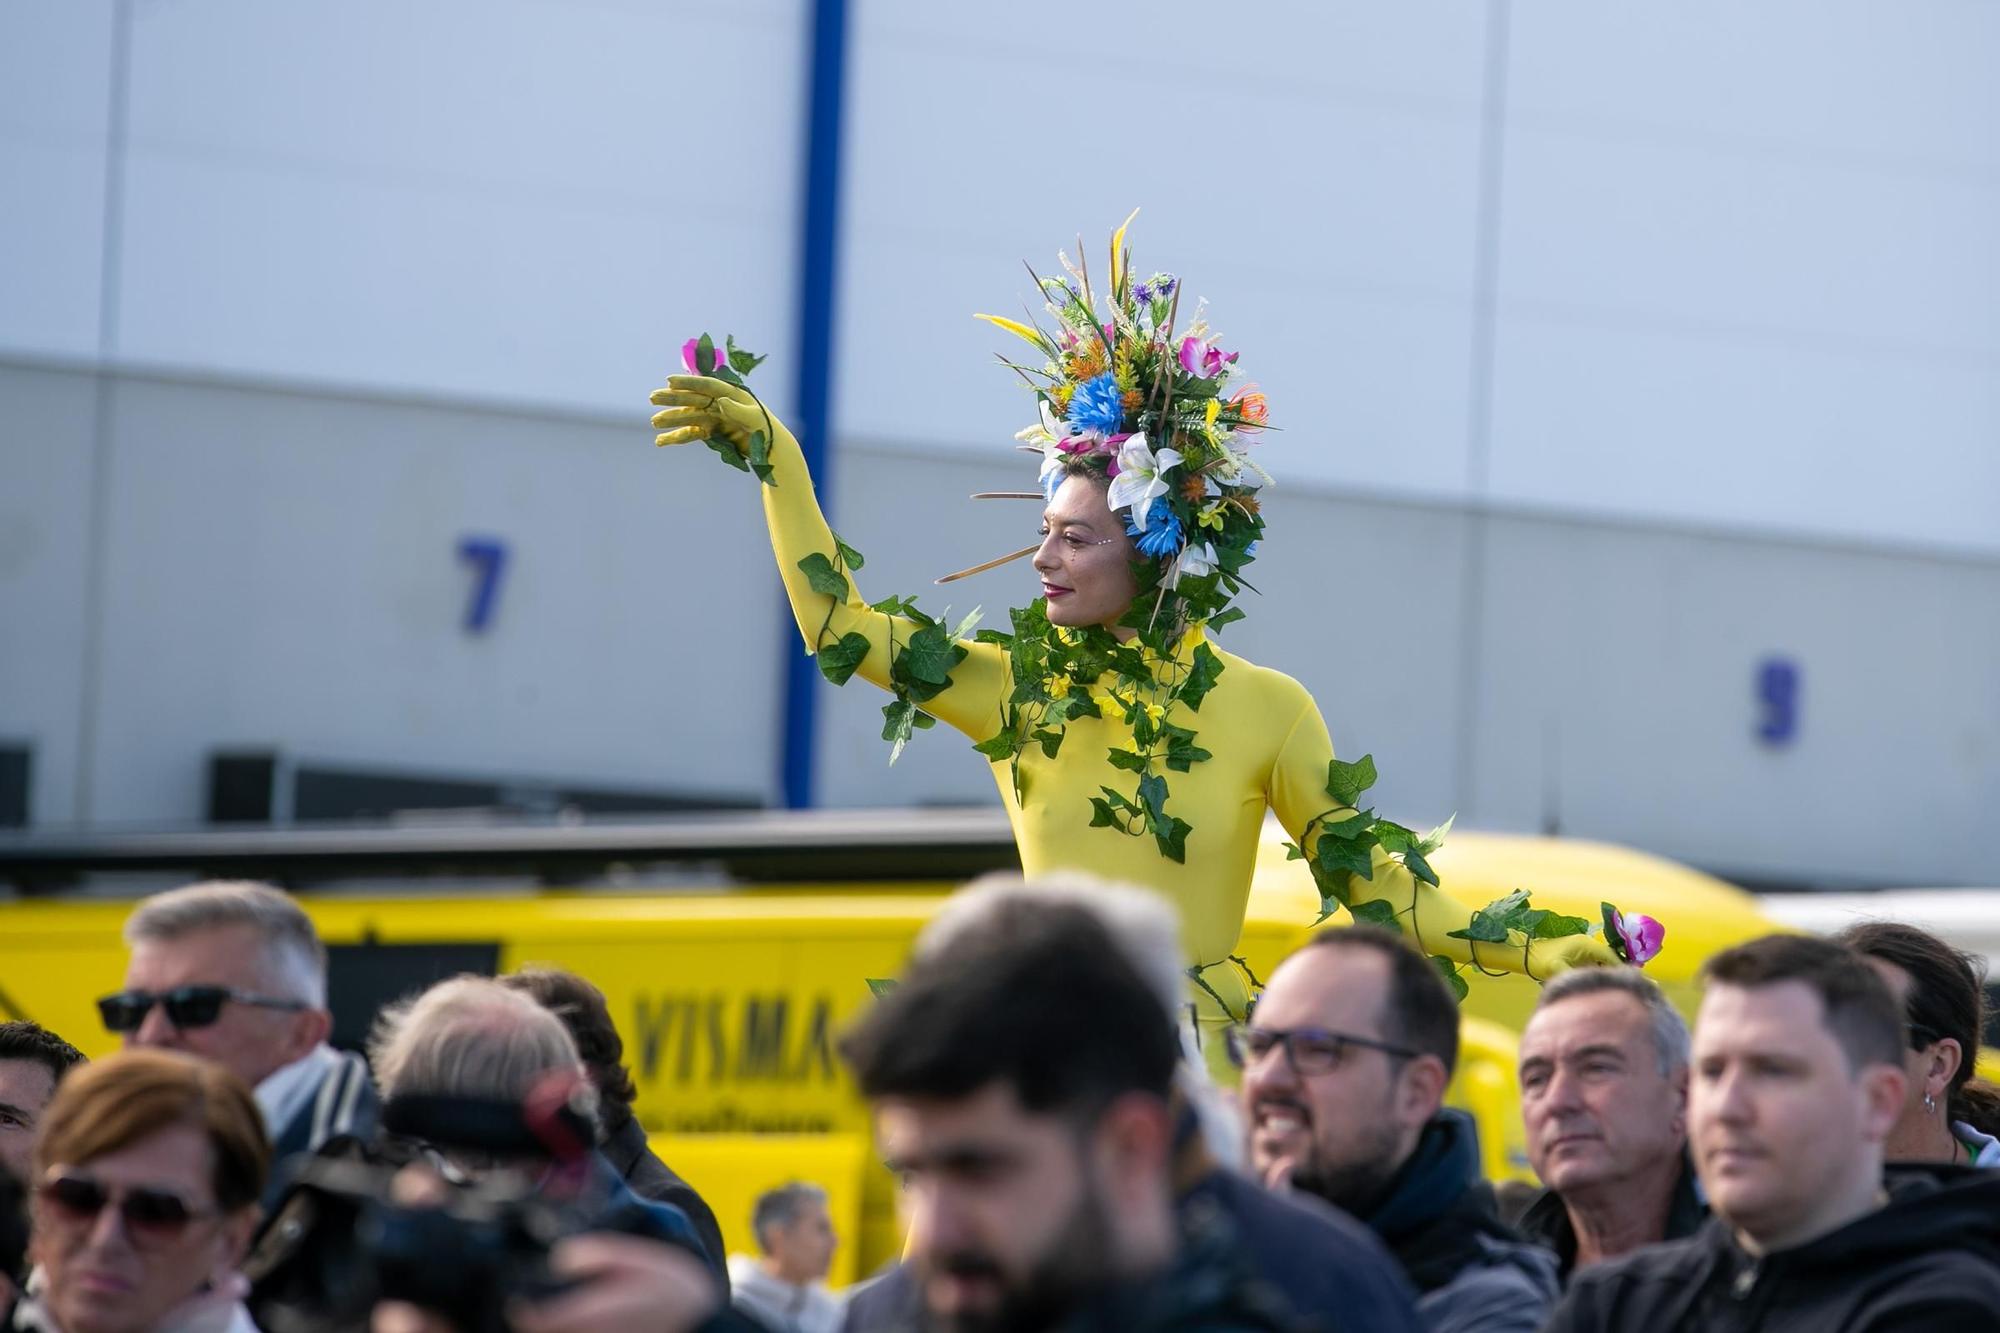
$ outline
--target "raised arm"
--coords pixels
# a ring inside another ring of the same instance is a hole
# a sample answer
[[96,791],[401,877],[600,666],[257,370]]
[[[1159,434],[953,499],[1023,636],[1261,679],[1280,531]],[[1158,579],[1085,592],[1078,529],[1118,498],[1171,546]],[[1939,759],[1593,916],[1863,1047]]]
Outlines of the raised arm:
[[[1379,917],[1412,939],[1423,952],[1495,971],[1524,972],[1540,980],[1578,965],[1615,964],[1619,961],[1602,941],[1585,935],[1479,944],[1451,934],[1471,927],[1474,911],[1416,875],[1386,847],[1378,844],[1349,850],[1334,843],[1322,856],[1321,840],[1334,838],[1356,811],[1330,793],[1330,767],[1335,757],[1328,731],[1316,705],[1308,696],[1273,766],[1269,790],[1271,804],[1283,826],[1305,853],[1324,894],[1332,894],[1360,921]],[[1358,873],[1364,856],[1369,875]],[[1367,907],[1385,901],[1389,910]]]
[[[866,649],[852,673],[884,689],[891,689],[892,652],[903,653],[922,626],[906,617],[873,610],[860,596],[839,544],[818,505],[805,459],[794,436],[747,390],[704,376],[674,376],[650,400],[662,409],[653,418],[658,445],[719,441],[734,448],[759,470],[765,517],[778,569],[809,655],[824,650],[846,662],[865,638]],[[1007,687],[1007,654],[993,645],[961,641],[967,656],[950,669],[950,685],[919,704],[923,710],[980,742],[995,733]],[[933,663],[905,659],[905,670],[931,675]],[[838,580],[845,590],[838,596],[814,587],[816,577],[824,588]],[[764,444],[752,451],[756,435]]]

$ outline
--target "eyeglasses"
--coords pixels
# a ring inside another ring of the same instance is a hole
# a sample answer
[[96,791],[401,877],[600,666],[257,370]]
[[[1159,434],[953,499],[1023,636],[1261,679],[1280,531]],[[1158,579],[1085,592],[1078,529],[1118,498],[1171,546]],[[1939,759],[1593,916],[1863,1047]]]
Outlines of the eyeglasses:
[[1242,1068],[1260,1062],[1275,1046],[1284,1045],[1288,1065],[1296,1075],[1307,1076],[1329,1072],[1341,1065],[1348,1046],[1377,1050],[1399,1059],[1413,1058],[1419,1053],[1409,1048],[1366,1037],[1320,1029],[1306,1028],[1283,1030],[1238,1026],[1227,1030],[1227,1047],[1232,1060]]
[[162,1245],[177,1239],[192,1222],[218,1213],[219,1209],[198,1209],[173,1191],[148,1187],[111,1190],[89,1176],[64,1174],[48,1178],[37,1187],[37,1198],[62,1220],[77,1225],[91,1224],[107,1205],[116,1206],[126,1231],[135,1245]]
[[277,1010],[300,1011],[311,1007],[304,1002],[260,995],[226,987],[197,985],[179,987],[165,992],[123,991],[99,999],[97,1003],[102,1020],[108,1030],[115,1033],[129,1033],[139,1029],[155,1004],[163,1005],[170,1022],[178,1029],[205,1027],[217,1021],[224,1003],[229,1001]]

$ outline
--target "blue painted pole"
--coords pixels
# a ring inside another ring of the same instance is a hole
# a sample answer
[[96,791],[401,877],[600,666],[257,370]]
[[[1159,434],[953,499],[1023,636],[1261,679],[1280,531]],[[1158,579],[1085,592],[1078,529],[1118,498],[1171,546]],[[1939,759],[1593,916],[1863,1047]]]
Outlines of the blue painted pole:
[[[830,444],[842,126],[847,32],[847,0],[815,0],[811,14],[804,195],[796,353],[798,438],[807,464],[817,482],[821,503],[830,507]],[[817,667],[795,649],[787,653],[781,771],[784,800],[788,808],[807,808],[813,804]],[[782,632],[788,646],[795,641],[789,613]]]

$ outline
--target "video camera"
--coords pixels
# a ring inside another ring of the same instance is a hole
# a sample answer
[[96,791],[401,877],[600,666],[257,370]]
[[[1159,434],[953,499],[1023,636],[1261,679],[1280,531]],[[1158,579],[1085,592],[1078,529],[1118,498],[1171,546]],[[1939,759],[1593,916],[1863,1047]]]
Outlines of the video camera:
[[586,1090],[566,1079],[539,1087],[521,1104],[439,1096],[394,1097],[383,1107],[381,1142],[310,1161],[297,1172],[246,1264],[254,1320],[267,1333],[345,1333],[367,1329],[371,1312],[380,1301],[405,1301],[439,1315],[462,1333],[503,1333],[508,1302],[547,1296],[565,1287],[548,1268],[548,1248],[563,1236],[597,1228],[606,1203],[606,1185],[594,1169],[594,1134]]

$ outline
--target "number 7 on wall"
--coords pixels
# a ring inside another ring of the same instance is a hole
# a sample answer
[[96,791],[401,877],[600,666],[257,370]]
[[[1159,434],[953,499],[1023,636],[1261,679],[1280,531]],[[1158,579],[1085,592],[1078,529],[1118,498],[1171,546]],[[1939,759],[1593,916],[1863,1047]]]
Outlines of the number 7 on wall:
[[498,538],[468,534],[459,540],[457,551],[459,558],[470,563],[474,572],[474,581],[466,607],[463,626],[466,633],[482,634],[491,623],[508,554],[507,544]]

